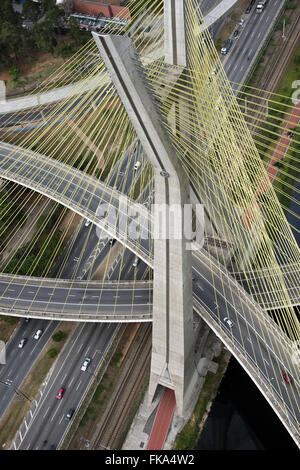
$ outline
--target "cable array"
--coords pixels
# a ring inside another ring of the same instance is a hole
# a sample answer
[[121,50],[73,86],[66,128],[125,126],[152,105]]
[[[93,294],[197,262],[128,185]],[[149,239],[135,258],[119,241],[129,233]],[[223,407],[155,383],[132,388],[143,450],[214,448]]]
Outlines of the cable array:
[[[291,349],[300,339],[299,321],[292,301],[299,302],[299,249],[293,233],[298,233],[299,131],[297,108],[289,103],[283,105],[281,96],[269,93],[267,99],[257,98],[257,89],[245,87],[237,97],[228,80],[209,32],[199,27],[205,22],[196,0],[186,0],[186,32],[188,67],[169,65],[164,60],[163,1],[149,1],[131,3],[131,23],[120,33],[131,37],[142,60],[137,65],[146,76],[146,84],[158,107],[165,129],[200,203],[204,205],[207,217],[204,229],[206,243],[203,254],[210,269],[216,307],[230,319],[233,311],[245,318],[252,355],[267,379],[276,384],[280,398],[296,417],[299,412],[298,395],[293,387],[283,397],[274,368],[274,355],[279,368],[292,371],[294,379],[299,383],[299,371],[292,360]],[[1,117],[0,171],[2,179],[0,241],[1,271],[15,275],[29,276],[23,288],[30,284],[30,276],[41,277],[40,290],[47,278],[52,277],[58,287],[63,276],[70,278],[70,290],[63,303],[62,311],[66,310],[78,278],[87,280],[83,298],[89,295],[89,280],[95,278],[100,281],[95,311],[100,313],[104,280],[132,279],[132,315],[138,299],[138,279],[152,279],[152,270],[145,264],[133,266],[134,254],[128,255],[128,247],[148,257],[150,267],[153,254],[152,241],[138,237],[125,247],[102,227],[99,212],[102,202],[107,206],[110,217],[118,206],[114,221],[121,222],[122,212],[117,204],[122,196],[132,208],[137,201],[143,206],[141,221],[147,231],[150,218],[148,211],[155,196],[152,169],[94,44],[91,40],[35,90],[41,96],[56,87],[65,87],[65,99]],[[235,316],[241,344],[245,351],[250,347]],[[271,366],[261,364],[262,348],[266,348]],[[115,288],[113,312],[117,312],[120,291]],[[74,265],[70,268],[70,257],[79,248]],[[81,245],[78,240],[85,230],[88,234]],[[37,289],[28,310],[40,294]],[[260,346],[258,350],[252,345],[254,336]],[[293,216],[295,224],[289,224],[286,216]],[[33,182],[31,190],[24,186],[29,180]],[[83,301],[77,313],[85,313]],[[249,317],[249,301],[253,308],[253,315]],[[273,308],[266,314],[258,305],[267,309]],[[97,231],[88,219],[98,224]],[[219,325],[225,329],[220,317]]]

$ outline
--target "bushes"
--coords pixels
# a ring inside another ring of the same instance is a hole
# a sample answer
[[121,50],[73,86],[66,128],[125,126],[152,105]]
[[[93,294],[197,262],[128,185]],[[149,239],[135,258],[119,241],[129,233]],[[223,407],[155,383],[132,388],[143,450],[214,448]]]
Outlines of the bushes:
[[56,332],[52,337],[53,341],[58,342],[62,341],[66,336],[66,334],[60,330]]
[[50,358],[52,358],[56,357],[58,353],[56,349],[55,348],[51,348],[47,353]]

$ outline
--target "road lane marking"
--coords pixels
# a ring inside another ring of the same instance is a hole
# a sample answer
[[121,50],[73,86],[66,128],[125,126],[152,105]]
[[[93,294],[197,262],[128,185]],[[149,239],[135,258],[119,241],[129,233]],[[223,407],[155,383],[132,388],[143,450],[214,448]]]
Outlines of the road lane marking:
[[81,379],[77,386],[76,391],[78,390],[81,384]]
[[48,410],[44,413],[43,417],[44,419],[47,414],[50,408],[50,406],[46,409]]

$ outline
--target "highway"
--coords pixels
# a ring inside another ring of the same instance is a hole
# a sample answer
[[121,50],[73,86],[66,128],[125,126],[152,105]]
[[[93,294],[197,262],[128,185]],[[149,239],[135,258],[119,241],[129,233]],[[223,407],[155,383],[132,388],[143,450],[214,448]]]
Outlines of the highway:
[[[205,294],[211,290],[211,286],[209,286],[209,276],[206,280],[206,284],[204,279],[201,279],[201,277],[205,271],[205,265],[201,266],[197,266],[197,271],[199,268],[199,274],[196,281],[198,283],[194,290],[197,301],[204,302],[207,307],[212,312],[212,318],[216,314],[214,311],[214,306],[215,297],[210,295],[205,298]],[[59,405],[55,398],[56,390],[52,389],[51,394],[53,391],[53,399],[51,399],[51,406],[53,406],[55,411],[59,417],[59,424],[63,423],[63,414],[65,410],[64,402],[64,398],[67,398],[67,393]],[[281,370],[277,368],[275,371],[274,381],[277,380],[275,390],[277,394],[281,390],[286,396],[286,390],[287,384],[286,386],[281,377]],[[252,355],[256,356],[258,350],[263,349],[259,343],[255,342],[257,335],[252,335],[250,333],[249,340],[246,344],[249,342],[249,355],[252,350]],[[269,356],[270,352],[268,351],[262,352],[261,365],[262,370],[266,369],[267,360],[271,365],[271,370],[274,370],[273,361],[269,362]],[[217,300],[223,307],[225,312],[228,307],[228,300],[223,300],[223,305],[221,297]],[[41,445],[42,439],[38,441],[31,441],[28,445],[32,448],[34,448],[30,446]],[[53,435],[49,431],[49,438],[48,442],[52,444],[56,444],[55,437],[50,437]],[[229,62],[229,58],[230,58],[235,49],[234,47],[227,57],[228,59],[225,64],[225,68],[227,68],[227,62]],[[239,336],[239,332],[235,331],[235,337],[237,341],[241,341],[242,336]],[[235,310],[234,311],[230,310],[231,315],[234,319],[237,314]],[[247,320],[245,320],[245,330],[250,330],[248,325]],[[58,382],[62,383],[61,382],[62,376],[58,376]],[[295,384],[297,392],[299,392],[298,388],[299,384],[297,383]],[[66,402],[66,409],[69,408],[69,404]],[[242,38],[242,34],[241,34],[237,41],[238,41]],[[33,299],[28,298],[27,302],[29,302]],[[220,316],[220,322],[222,325],[222,319]],[[22,443],[22,448],[25,448],[25,441],[24,443],[24,447]],[[63,304],[63,297],[62,295],[61,300]],[[53,418],[54,423],[57,418]],[[243,61],[247,60],[245,56]],[[226,324],[221,326],[226,327]],[[50,395],[48,395],[49,399],[50,401]],[[247,46],[243,43],[244,47]],[[239,82],[241,80],[235,80]],[[29,292],[26,291],[29,296]],[[59,409],[57,411],[55,407]],[[232,69],[228,66],[230,70]],[[134,256],[130,254],[131,257]],[[78,297],[76,299],[78,302]],[[72,378],[70,376],[70,381]],[[54,441],[52,443],[51,439]],[[130,263],[130,261],[127,262]],[[49,430],[50,431],[50,425]],[[47,430],[48,433],[48,427]]]
[[[54,160],[33,152],[8,144],[1,143],[0,152],[0,176],[30,188],[39,192],[94,222],[99,228],[105,230],[111,237],[125,242],[126,246],[148,264],[152,264],[148,254],[152,246],[149,234],[149,211],[141,205],[138,206],[117,190],[106,185],[97,179],[61,162]],[[143,239],[141,244],[135,237],[139,230]],[[137,212],[138,216],[136,221]]]
[[[24,438],[21,443],[19,436],[16,442],[16,446],[21,449],[49,449],[52,445],[56,448],[62,436],[71,422],[65,419],[67,412],[71,409],[76,410],[89,387],[95,379],[95,373],[99,364],[105,359],[106,351],[117,328],[117,324],[93,325],[88,325],[84,323],[79,325],[74,332],[68,346],[59,357],[57,364],[45,389],[37,410],[32,420],[28,424],[28,429],[21,434]],[[81,371],[81,367],[84,361],[85,357],[91,357],[91,362],[86,371]],[[65,388],[65,393],[61,400],[56,399],[56,395],[61,387]],[[43,444],[46,439],[48,444]]]
[[273,0],[268,2],[268,4],[264,11],[260,14],[256,12],[254,6],[249,14],[244,14],[243,18],[245,21],[243,26],[237,26],[232,29],[238,29],[240,33],[237,38],[233,38],[234,43],[227,55],[221,56],[221,60],[228,78],[232,83],[232,88],[236,91],[239,87],[238,85],[243,83],[261,47],[269,32],[278,11],[284,4],[285,0]]
[[[200,312],[198,305],[204,306],[214,322],[217,322],[222,332],[232,341],[243,348],[244,355],[254,368],[258,363],[259,371],[272,386],[275,401],[281,397],[289,410],[290,416],[286,413],[286,418],[291,417],[296,427],[300,417],[298,406],[299,393],[298,368],[290,359],[291,355],[291,346],[274,323],[267,318],[263,319],[260,312],[250,298],[240,296],[237,289],[228,282],[228,274],[204,255],[199,253],[193,263],[194,289],[194,304],[196,311]],[[60,386],[66,386],[66,394],[62,401],[67,398],[67,392],[70,385],[68,381],[73,379],[69,369],[74,367],[74,363],[66,363],[61,369],[59,377],[52,381],[35,420],[31,423],[20,448],[40,448],[44,439],[52,432],[52,425],[43,427],[43,431],[40,436],[38,422],[41,426],[47,413],[48,424],[55,420],[60,425],[63,421],[66,412],[74,402],[74,397],[62,406],[56,400],[55,395]],[[287,392],[290,386],[285,383],[282,377],[284,371],[294,378],[294,382],[292,386],[293,394]],[[224,320],[227,316],[233,323],[231,329]],[[80,398],[79,388],[77,396],[75,392],[76,401]],[[77,358],[75,367],[79,367]],[[265,343],[266,339],[272,347]],[[38,436],[35,441],[32,436]]]
[[[19,324],[17,329],[7,345],[7,363],[0,368],[0,381],[5,382],[8,378],[9,387],[2,383],[3,392],[1,396],[0,411],[2,416],[15,395],[14,387],[17,391],[43,348],[49,340],[59,322],[31,319],[29,323],[23,320]],[[52,276],[67,279],[82,279],[95,272],[106,257],[111,247],[108,241],[102,242],[100,251],[94,262],[88,269],[92,269],[92,273],[87,272],[86,264],[93,255],[95,248],[99,241],[95,225],[91,224],[87,228],[83,222],[74,236],[74,240],[70,240],[72,247],[70,253],[66,247],[66,255],[62,254],[52,272]],[[129,192],[131,186],[144,168],[145,162],[137,142],[133,153],[130,148],[112,170],[107,182],[113,187],[122,188],[125,193]],[[110,329],[106,327],[107,323],[86,322],[83,331],[81,322],[76,328],[75,337],[81,331],[83,337],[90,338],[91,334],[100,335],[102,330],[106,331],[106,340],[108,344],[117,328],[117,324],[111,324]],[[134,152],[141,161],[141,165],[137,171],[128,173],[124,183],[124,175],[128,166],[129,157],[134,158]],[[37,329],[43,329],[43,334],[39,341],[30,349],[30,353],[26,354],[32,343],[32,338]],[[18,350],[18,344],[21,338],[27,338],[27,342],[22,350]],[[61,269],[63,258],[69,256]],[[77,353],[78,362],[82,360],[81,356]],[[91,348],[92,356],[97,349]],[[95,369],[98,363],[94,361]],[[97,357],[99,362],[102,356]],[[85,249],[82,254],[83,246]]]
[[[17,327],[15,332],[6,345],[6,364],[0,364],[0,419],[1,419],[16,393],[29,372],[33,364],[49,341],[49,339],[54,333],[60,322],[43,320],[31,319],[27,323],[23,318]],[[33,337],[38,329],[42,329],[43,333],[41,337],[37,342]],[[18,345],[22,338],[26,338],[27,340],[23,348],[19,350]],[[5,383],[9,384],[6,387]]]

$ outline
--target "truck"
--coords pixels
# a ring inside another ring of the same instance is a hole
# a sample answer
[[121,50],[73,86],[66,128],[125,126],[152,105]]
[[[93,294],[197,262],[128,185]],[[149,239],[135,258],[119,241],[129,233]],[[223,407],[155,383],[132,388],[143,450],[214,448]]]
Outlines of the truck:
[[268,0],[260,0],[257,5],[256,8],[256,12],[258,13],[262,13],[268,2]]
[[230,49],[232,45],[233,41],[231,38],[228,38],[225,42],[225,43],[221,50],[221,54],[225,55]]

